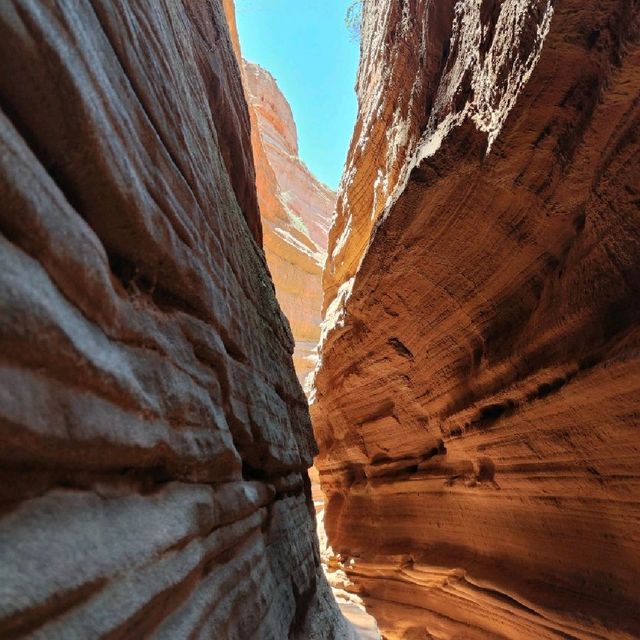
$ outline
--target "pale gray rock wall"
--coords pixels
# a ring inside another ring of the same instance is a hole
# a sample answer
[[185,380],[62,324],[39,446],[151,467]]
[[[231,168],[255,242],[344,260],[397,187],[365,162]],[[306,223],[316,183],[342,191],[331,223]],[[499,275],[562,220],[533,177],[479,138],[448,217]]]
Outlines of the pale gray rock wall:
[[54,638],[321,638],[342,637],[342,625],[320,572],[307,470],[315,450],[306,402],[292,366],[293,340],[278,306],[264,260],[246,104],[221,2],[178,0],[4,0],[0,5],[0,556],[0,638]]

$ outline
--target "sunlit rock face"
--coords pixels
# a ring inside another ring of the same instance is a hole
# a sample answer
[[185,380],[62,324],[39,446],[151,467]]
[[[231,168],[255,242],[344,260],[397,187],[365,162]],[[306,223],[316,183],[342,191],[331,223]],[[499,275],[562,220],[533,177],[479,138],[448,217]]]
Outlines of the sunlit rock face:
[[220,0],[91,0],[36,2],[2,0],[0,4],[0,492],[0,638],[48,638],[342,638],[345,631],[321,572],[307,469],[316,450],[304,396],[292,364],[293,339],[277,303],[262,251],[248,111]]
[[335,193],[319,182],[299,158],[297,133],[290,106],[270,73],[256,64],[244,62],[244,77],[252,124],[252,139],[256,162],[256,183],[263,225],[265,253],[280,304],[290,323],[295,342],[294,365],[302,384],[316,362],[316,347],[320,334],[322,295],[321,276],[326,254],[328,228],[335,205]]
[[388,639],[634,638],[640,636],[640,212],[640,56],[638,3],[623,1],[490,0],[365,2],[358,94],[359,114],[329,242],[325,286],[326,323],[312,414],[321,452],[317,462],[328,501],[325,522],[331,545]]

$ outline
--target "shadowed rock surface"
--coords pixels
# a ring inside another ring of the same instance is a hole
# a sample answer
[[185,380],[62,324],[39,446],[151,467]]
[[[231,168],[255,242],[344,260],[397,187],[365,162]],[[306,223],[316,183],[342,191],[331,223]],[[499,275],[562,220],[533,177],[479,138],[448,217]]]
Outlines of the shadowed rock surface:
[[388,639],[565,638],[618,639],[640,637],[640,145],[640,7],[636,1],[459,0],[396,2],[365,2],[358,90],[359,115],[338,200],[338,218],[331,230],[324,278],[326,319],[312,415],[321,452],[317,461],[328,502],[324,522],[337,559]]
[[307,469],[316,450],[305,400],[292,365],[293,339],[277,304],[262,251],[248,113],[221,1],[217,0],[63,0],[56,2],[5,0],[0,5],[0,389],[0,638],[73,638],[343,638],[346,631],[321,572]]

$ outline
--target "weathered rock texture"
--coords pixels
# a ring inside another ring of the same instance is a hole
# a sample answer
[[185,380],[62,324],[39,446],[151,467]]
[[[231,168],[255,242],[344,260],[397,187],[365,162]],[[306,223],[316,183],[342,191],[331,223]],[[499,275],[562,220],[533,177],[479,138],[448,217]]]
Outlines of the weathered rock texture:
[[314,368],[317,359],[316,348],[320,335],[322,300],[321,276],[326,254],[328,228],[335,206],[336,195],[314,177],[298,155],[297,131],[290,106],[270,73],[256,64],[244,62],[244,78],[252,125],[252,140],[256,163],[256,182],[264,232],[264,245],[267,261],[276,289],[278,299],[290,323],[295,342],[294,364],[301,383]]
[[481,0],[396,1],[365,2],[361,64],[358,82],[359,114],[330,241],[325,283],[327,321],[312,413],[321,452],[318,463],[328,503],[325,519],[329,540],[388,638],[640,638],[640,84],[639,3],[633,0]]
[[0,638],[232,638],[343,637],[343,625],[321,573],[307,470],[315,451],[305,399],[292,367],[293,340],[276,301],[264,260],[246,104],[221,2],[180,0],[3,0],[0,7],[0,456]]

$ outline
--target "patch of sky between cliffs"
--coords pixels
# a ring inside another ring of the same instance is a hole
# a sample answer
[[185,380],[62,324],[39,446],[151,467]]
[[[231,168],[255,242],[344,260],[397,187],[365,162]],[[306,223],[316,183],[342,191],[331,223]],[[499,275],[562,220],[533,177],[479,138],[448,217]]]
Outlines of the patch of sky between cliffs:
[[344,24],[351,0],[236,0],[237,21],[243,56],[267,69],[276,79],[280,88],[291,105],[298,132],[300,157],[319,180],[336,190],[341,176],[356,116],[357,104],[354,88],[359,56],[359,44]]

